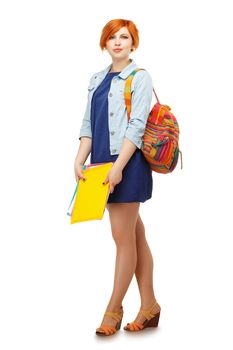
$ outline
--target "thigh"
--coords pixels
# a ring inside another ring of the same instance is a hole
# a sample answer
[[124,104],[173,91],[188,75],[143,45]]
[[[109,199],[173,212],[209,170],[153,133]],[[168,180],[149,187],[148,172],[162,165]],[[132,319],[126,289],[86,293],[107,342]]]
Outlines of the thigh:
[[[138,212],[136,223],[136,232],[137,236],[144,235],[145,233],[145,228],[143,222],[139,213],[139,209]],[[107,202],[106,207],[109,213],[109,211],[110,207],[108,206],[115,203],[108,203]]]
[[[141,234],[145,232],[145,228],[143,222],[139,213],[138,211],[138,214],[136,224],[136,233],[138,234],[142,233]],[[106,206],[106,207],[109,212],[109,202]],[[111,202],[110,204],[112,204]]]
[[132,202],[130,203],[108,203],[107,208],[109,212],[109,216],[110,220],[111,228],[114,239],[121,239],[122,234],[124,238],[131,237],[129,238],[135,237],[136,225],[139,211],[140,203],[141,202]]

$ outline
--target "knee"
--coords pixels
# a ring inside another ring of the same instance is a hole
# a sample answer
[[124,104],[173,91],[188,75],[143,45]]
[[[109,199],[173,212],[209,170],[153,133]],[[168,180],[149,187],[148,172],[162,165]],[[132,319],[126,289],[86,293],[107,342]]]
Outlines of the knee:
[[122,230],[113,231],[112,234],[114,240],[117,247],[121,247],[129,245],[133,245],[132,246],[136,243],[136,234],[135,230],[122,229]]

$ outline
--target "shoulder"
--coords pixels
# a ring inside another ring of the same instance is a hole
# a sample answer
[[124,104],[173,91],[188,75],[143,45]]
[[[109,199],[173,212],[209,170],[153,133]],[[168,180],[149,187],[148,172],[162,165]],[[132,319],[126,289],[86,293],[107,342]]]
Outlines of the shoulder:
[[144,70],[141,70],[137,71],[132,81],[132,88],[137,88],[139,86],[144,86],[150,88],[152,87],[153,83],[151,75],[148,71],[143,69]]
[[105,69],[103,69],[99,71],[96,72],[90,76],[89,81],[89,86],[91,86],[101,79],[104,75],[106,71],[106,67]]
[[96,81],[96,77],[97,77],[99,72],[92,74],[89,78],[89,86],[94,85],[92,84]]
[[94,80],[98,77],[103,74],[104,70],[100,70],[102,71],[98,71],[96,72],[90,76],[90,80]]

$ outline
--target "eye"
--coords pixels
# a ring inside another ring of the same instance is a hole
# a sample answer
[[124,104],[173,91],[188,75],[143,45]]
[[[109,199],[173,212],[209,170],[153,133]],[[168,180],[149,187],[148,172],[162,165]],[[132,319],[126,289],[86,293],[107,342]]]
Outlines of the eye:
[[[128,36],[124,36],[126,35],[122,36],[122,38],[127,39],[128,39]],[[110,36],[109,39],[111,39],[115,37],[116,36]]]

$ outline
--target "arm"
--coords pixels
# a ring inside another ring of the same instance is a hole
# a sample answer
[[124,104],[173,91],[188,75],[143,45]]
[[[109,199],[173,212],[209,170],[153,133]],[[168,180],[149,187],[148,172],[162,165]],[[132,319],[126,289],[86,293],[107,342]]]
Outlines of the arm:
[[[80,142],[78,151],[75,159],[74,166],[75,176],[77,183],[80,178],[81,178],[85,180],[85,177],[82,172],[83,170],[83,166],[85,163],[88,157],[91,152],[92,142],[92,133],[91,129],[90,112],[90,103],[89,92],[88,92],[86,108],[82,122],[79,134],[79,138]],[[91,84],[93,76],[92,76],[89,82],[89,86]]]
[[122,181],[122,171],[137,148],[141,148],[142,141],[142,137],[144,133],[146,125],[147,120],[149,115],[153,89],[152,82],[150,75],[146,71],[146,73],[138,77],[137,84],[135,81],[135,88],[132,94],[131,108],[130,119],[126,130],[125,137],[123,141],[120,153],[108,175],[104,183],[110,182],[110,192],[113,193],[115,185]]
[[132,92],[130,117],[127,128],[125,133],[125,137],[132,141],[140,150],[142,143],[142,137],[144,134],[147,121],[150,112],[150,108],[152,99],[153,86],[151,77],[147,71],[138,71],[134,77],[135,81],[135,87],[133,92]]
[[91,152],[92,140],[90,137],[81,137],[81,138],[77,155],[75,161],[76,162],[80,164],[84,164],[86,161],[88,157]]
[[131,141],[126,138],[124,138],[120,153],[118,157],[114,163],[105,180],[104,183],[105,184],[109,182],[110,188],[110,193],[113,193],[115,185],[116,185],[121,182],[122,178],[122,173],[123,169],[128,162],[132,155],[135,151],[136,150],[136,146]]
[[120,169],[122,171],[137,148],[134,143],[129,140],[125,137],[124,139],[120,153],[117,159],[114,163],[113,167],[116,168]]
[[[90,107],[89,92],[88,92],[86,108],[85,111],[80,130],[79,134],[79,138],[80,142],[78,152],[75,161],[75,163],[84,164],[86,161],[91,151],[92,139],[91,125],[90,116]],[[90,85],[92,80],[92,76],[89,82],[89,87]]]
[[78,182],[80,178],[81,178],[85,180],[85,177],[82,172],[83,170],[83,166],[87,159],[91,151],[92,139],[89,137],[81,137],[81,140],[79,146],[78,152],[75,159],[74,166],[75,177],[77,182]]
[[125,136],[120,153],[117,159],[114,164],[114,167],[123,170],[123,169],[137,148],[141,148],[142,141],[142,137],[144,133],[146,125],[147,120],[149,115],[153,89],[152,80],[148,72],[144,71],[140,71],[136,74],[137,78],[137,81],[135,81],[135,86],[134,90],[132,94],[130,119],[126,131]]
[[87,102],[85,111],[81,126],[79,134],[79,139],[80,141],[81,137],[87,137],[91,138],[92,137],[91,126],[91,122],[90,117],[91,109],[90,92],[89,87],[91,87],[93,78],[93,75],[90,79],[89,83],[88,88]]

